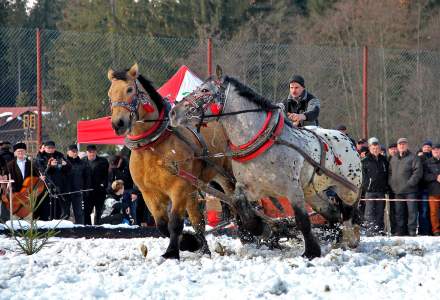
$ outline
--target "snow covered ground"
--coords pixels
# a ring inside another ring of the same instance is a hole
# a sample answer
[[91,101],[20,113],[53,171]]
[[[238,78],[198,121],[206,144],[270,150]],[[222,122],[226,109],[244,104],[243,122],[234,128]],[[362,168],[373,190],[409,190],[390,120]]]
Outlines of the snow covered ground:
[[[281,250],[258,249],[253,245],[242,245],[239,240],[226,237],[216,237],[209,235],[208,239],[213,258],[203,257],[196,253],[183,252],[180,261],[170,260],[164,261],[159,257],[165,250],[168,240],[163,238],[123,239],[82,239],[52,238],[52,244],[33,256],[20,255],[13,240],[5,236],[0,236],[0,246],[6,253],[0,256],[0,299],[210,299],[370,299],[438,299],[440,292],[440,238],[431,237],[401,238],[375,237],[363,238],[358,249],[353,251],[323,247],[324,256],[310,262],[298,256],[302,252],[301,244],[290,242]],[[219,241],[227,251],[223,257],[214,251]],[[145,258],[140,251],[141,244],[147,246],[148,253]]]

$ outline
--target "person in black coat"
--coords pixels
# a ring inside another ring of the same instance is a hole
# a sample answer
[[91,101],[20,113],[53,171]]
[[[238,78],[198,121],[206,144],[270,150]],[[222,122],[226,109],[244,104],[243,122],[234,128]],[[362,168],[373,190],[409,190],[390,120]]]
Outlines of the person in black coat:
[[111,157],[110,160],[109,183],[110,184],[117,180],[122,180],[124,183],[125,190],[129,190],[133,189],[133,181],[130,174],[128,161],[121,155],[123,154],[118,154]]
[[[11,162],[7,163],[6,170],[2,168],[1,172],[4,174],[1,178],[8,179],[8,174],[14,182],[12,184],[12,193],[20,192],[22,188],[24,180],[31,175],[38,176],[38,173],[35,167],[32,168],[31,162],[26,156],[26,152],[27,148],[25,143],[18,142],[20,143],[15,144],[13,148],[15,157]],[[2,207],[2,218],[4,218],[6,211],[8,214],[7,219],[9,219],[9,208]]]
[[[385,199],[385,194],[389,191],[388,180],[388,175],[389,165],[387,160],[384,156],[380,154],[381,150],[378,138],[373,137],[368,140],[369,148],[369,152],[362,161],[363,182],[362,187],[366,199]],[[364,220],[365,220],[367,227],[367,233],[372,234],[383,233],[384,227],[384,222],[385,200],[367,200],[365,206]]]
[[13,160],[14,160],[14,155],[12,151],[11,153],[11,143],[7,141],[3,141],[1,142],[0,143],[0,157],[2,157],[5,162],[8,163]]
[[85,203],[85,225],[91,225],[91,213],[95,207],[95,217],[94,224],[99,224],[104,204],[106,197],[106,192],[108,185],[109,164],[106,158],[97,156],[97,149],[95,145],[88,145],[86,149],[87,156],[82,159],[88,164],[90,169],[91,187],[94,191],[89,192]]
[[37,211],[37,215],[42,220],[47,220],[65,218],[69,215],[65,210],[65,198],[62,194],[68,192],[67,177],[71,169],[71,165],[67,161],[62,153],[57,151],[56,150],[55,142],[51,141],[47,141],[44,145],[44,152],[37,153],[35,164],[40,174],[44,176],[46,185],[49,188],[48,195],[43,201]]
[[424,181],[426,182],[429,196],[429,202],[430,218],[432,229],[432,233],[436,236],[440,236],[440,171],[440,144],[435,144],[432,149],[432,157],[424,161]]
[[68,175],[68,189],[72,194],[65,196],[66,202],[65,210],[70,213],[70,206],[72,206],[75,220],[75,224],[84,224],[84,204],[85,192],[81,192],[81,191],[89,188],[91,184],[90,169],[87,163],[78,157],[78,149],[76,145],[69,145],[67,153],[67,161],[71,164],[72,168]]

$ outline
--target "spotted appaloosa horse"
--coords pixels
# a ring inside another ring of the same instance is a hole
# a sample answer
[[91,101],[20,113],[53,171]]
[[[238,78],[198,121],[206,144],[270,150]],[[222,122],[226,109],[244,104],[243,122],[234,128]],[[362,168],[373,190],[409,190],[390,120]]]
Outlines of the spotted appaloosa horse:
[[[234,176],[237,180],[235,201],[255,201],[267,196],[283,196],[289,199],[295,211],[296,222],[304,237],[305,243],[304,256],[311,258],[321,255],[319,244],[313,235],[304,202],[309,203],[313,209],[321,214],[330,222],[342,222],[342,242],[347,246],[356,247],[360,241],[359,226],[352,222],[360,195],[359,190],[362,181],[361,160],[349,138],[341,132],[317,127],[310,127],[306,130],[285,124],[281,107],[273,104],[260,96],[234,78],[218,75],[216,79],[209,79],[196,90],[174,106],[170,114],[171,126],[193,126],[218,119],[223,126],[230,142],[230,154],[234,159],[232,164]],[[305,159],[308,155],[313,161]]]
[[[200,247],[205,254],[210,252],[204,235],[205,223],[197,199],[197,190],[185,180],[171,173],[169,163],[178,162],[180,168],[198,177],[205,182],[209,182],[216,176],[215,180],[230,192],[234,189],[226,179],[218,175],[219,169],[201,160],[193,157],[203,154],[201,142],[191,130],[185,128],[173,129],[168,127],[167,115],[171,105],[159,95],[150,82],[140,75],[136,64],[129,69],[122,71],[109,70],[108,75],[111,84],[108,94],[111,102],[112,112],[112,126],[117,134],[126,136],[125,143],[132,150],[129,167],[133,180],[142,193],[144,199],[155,220],[157,227],[163,235],[170,237],[170,243],[163,257],[168,258],[179,258],[179,250],[196,250]],[[201,134],[207,144],[207,151],[215,153],[224,151],[227,146],[226,138],[222,127],[217,122],[201,129]],[[184,213],[188,212],[190,220],[196,232],[197,241],[190,234],[182,234]],[[224,157],[210,160],[217,166],[230,171],[230,160]],[[170,213],[167,212],[170,203]]]

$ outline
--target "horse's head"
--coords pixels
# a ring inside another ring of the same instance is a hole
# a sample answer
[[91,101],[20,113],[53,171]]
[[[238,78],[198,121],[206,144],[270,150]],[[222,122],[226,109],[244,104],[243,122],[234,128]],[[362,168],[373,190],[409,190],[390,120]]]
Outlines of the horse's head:
[[156,104],[148,99],[143,88],[138,81],[139,73],[137,64],[134,64],[131,68],[123,71],[113,71],[111,68],[108,72],[108,78],[111,83],[108,93],[111,107],[112,119],[112,126],[117,135],[127,135],[131,130],[135,122],[139,120],[154,119],[158,117],[158,109]]
[[[223,80],[221,68],[217,66],[217,74],[216,78],[209,78],[195,90],[184,98],[172,108],[169,114],[170,122],[171,126],[175,127],[182,126],[195,126],[199,125],[204,121],[204,117],[207,116],[219,115],[223,109],[225,98],[225,93],[224,80]],[[210,118],[205,121],[212,121],[216,118]]]

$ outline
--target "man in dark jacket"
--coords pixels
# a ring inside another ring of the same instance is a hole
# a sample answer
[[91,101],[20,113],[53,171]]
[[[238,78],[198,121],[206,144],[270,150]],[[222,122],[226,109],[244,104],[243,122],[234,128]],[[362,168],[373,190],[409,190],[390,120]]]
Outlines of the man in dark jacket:
[[[384,156],[380,154],[381,150],[378,138],[373,137],[368,140],[369,148],[369,152],[362,161],[363,181],[362,188],[365,193],[365,199],[384,199],[389,189],[388,184],[388,161]],[[384,221],[385,201],[371,200],[366,202],[365,209],[365,217],[368,233],[371,234],[382,233],[384,229]]]
[[320,110],[320,100],[310,93],[305,89],[305,82],[303,77],[299,75],[293,75],[289,82],[289,95],[287,99],[283,101],[284,108],[288,118],[297,126],[315,125],[317,126],[319,125],[318,118]]
[[440,144],[435,144],[432,149],[432,157],[424,161],[424,180],[427,185],[429,196],[429,200],[430,218],[432,229],[433,235],[440,236],[440,201],[440,181]]
[[75,220],[75,224],[84,224],[84,192],[81,191],[89,188],[91,184],[90,183],[90,169],[87,163],[78,157],[78,149],[76,145],[69,145],[67,153],[67,160],[71,165],[72,167],[68,177],[68,190],[73,193],[65,197],[66,201],[66,211],[70,214],[70,206],[72,206]]
[[133,189],[133,182],[129,169],[129,165],[127,161],[123,155],[119,153],[115,155],[110,158],[110,160],[109,184],[110,184],[117,180],[121,180],[124,182],[124,186],[125,190],[129,190]]
[[[418,204],[418,211],[419,215],[418,219],[419,223],[418,234],[421,235],[431,235],[431,227],[429,213],[428,195],[427,186],[426,182],[422,179],[419,183],[419,199],[423,199]],[[432,140],[426,140],[423,144],[421,150],[418,154],[423,164],[428,159],[432,157]]]
[[44,151],[37,154],[35,163],[38,170],[45,178],[46,185],[49,189],[48,197],[45,198],[38,209],[36,215],[42,220],[46,220],[66,218],[67,214],[65,210],[65,197],[61,194],[68,191],[67,180],[67,176],[70,171],[71,167],[70,163],[67,162],[63,154],[56,150],[55,141],[47,141],[44,145]]
[[88,194],[85,205],[85,225],[91,225],[91,213],[95,207],[95,220],[94,224],[100,224],[100,219],[102,212],[103,207],[106,196],[106,192],[108,184],[109,163],[108,163],[107,159],[97,156],[97,149],[95,145],[88,145],[86,149],[87,156],[82,159],[88,164],[90,169],[91,185],[92,191]]
[[12,184],[12,193],[20,192],[22,188],[25,179],[32,175],[38,177],[38,173],[34,165],[32,169],[31,161],[26,157],[26,152],[27,148],[25,143],[19,142],[13,146],[13,149],[15,158],[7,164],[7,169],[6,173],[11,177],[11,179],[15,181]]
[[397,143],[398,154],[392,157],[390,161],[389,182],[391,188],[395,195],[396,199],[412,199],[409,201],[396,201],[395,209],[396,235],[406,235],[415,236],[417,229],[417,216],[418,212],[417,203],[414,199],[417,199],[419,182],[423,176],[423,166],[419,157],[409,151],[408,146],[408,142],[406,138],[400,138]]
[[0,157],[2,157],[6,163],[8,163],[14,159],[14,155],[12,151],[11,153],[11,143],[8,141],[4,141],[0,142]]

